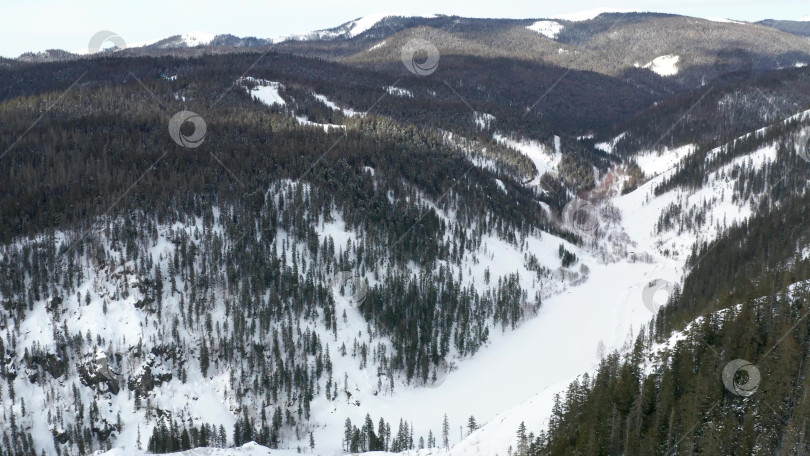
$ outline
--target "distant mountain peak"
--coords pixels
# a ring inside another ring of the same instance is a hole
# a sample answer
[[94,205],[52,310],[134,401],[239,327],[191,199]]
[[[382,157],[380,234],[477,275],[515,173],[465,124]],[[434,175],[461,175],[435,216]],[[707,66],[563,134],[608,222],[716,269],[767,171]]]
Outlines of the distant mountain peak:
[[185,42],[187,46],[192,47],[199,45],[207,45],[211,43],[214,39],[216,35],[210,33],[198,31],[194,31],[181,35],[181,39]]
[[611,13],[636,13],[641,12],[640,10],[624,8],[599,7],[587,10],[563,14],[552,17],[552,19],[557,19],[570,21],[574,22],[591,20],[602,14]]
[[394,17],[413,18],[417,17],[426,18],[436,17],[436,15],[416,15],[406,12],[383,12],[366,15],[340,25],[336,27],[289,35],[284,35],[271,40],[276,43],[292,40],[304,41],[315,40],[347,38],[353,38],[369,30],[386,18]]

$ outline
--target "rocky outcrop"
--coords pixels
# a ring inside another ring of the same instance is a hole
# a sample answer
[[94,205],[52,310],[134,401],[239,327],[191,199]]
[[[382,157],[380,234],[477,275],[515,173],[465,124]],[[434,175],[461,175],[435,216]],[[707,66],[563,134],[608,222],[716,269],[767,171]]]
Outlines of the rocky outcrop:
[[116,425],[107,421],[105,418],[101,418],[96,422],[92,424],[91,429],[98,437],[99,441],[106,441],[110,436],[114,432],[121,432]]
[[51,431],[55,441],[61,444],[64,444],[70,441],[70,437],[68,433],[60,427],[58,428],[53,428]]
[[128,388],[136,394],[140,396],[145,396],[155,388],[166,382],[170,381],[173,377],[171,372],[167,370],[158,357],[151,352],[147,357],[146,362],[131,375],[128,381]]
[[114,372],[109,365],[107,357],[102,353],[97,353],[94,359],[90,360],[79,366],[78,370],[80,379],[83,384],[94,389],[100,393],[108,393],[117,394],[120,390],[118,380],[118,373]]
[[44,353],[42,354],[36,354],[31,356],[30,360],[29,367],[34,368],[38,365],[40,367],[54,378],[58,378],[64,375],[67,371],[67,363],[61,356],[50,353]]
[[0,374],[9,380],[14,380],[17,376],[17,368],[14,360],[9,357],[3,361],[2,369],[0,370]]

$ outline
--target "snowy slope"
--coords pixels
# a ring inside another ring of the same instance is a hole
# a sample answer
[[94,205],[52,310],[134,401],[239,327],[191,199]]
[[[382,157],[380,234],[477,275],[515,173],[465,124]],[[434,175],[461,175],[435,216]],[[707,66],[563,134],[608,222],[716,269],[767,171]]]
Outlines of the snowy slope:
[[638,165],[647,176],[655,176],[673,168],[685,158],[692,154],[695,148],[692,144],[674,149],[669,149],[665,147],[662,151],[651,151],[638,154],[635,158]]
[[[240,84],[247,81],[257,85],[249,90],[253,98],[268,106],[273,106],[275,105],[283,107],[288,105],[278,90],[284,87],[281,83],[248,77],[236,82]],[[348,117],[364,116],[365,114],[346,108],[341,108],[324,96],[317,94],[313,94],[316,99],[331,109],[339,111]],[[322,128],[326,133],[333,129],[345,129],[345,125],[327,124],[313,122],[301,115],[295,115],[294,117],[299,124],[303,126],[312,126]]]
[[563,30],[564,26],[558,22],[554,21],[538,21],[526,27],[528,29],[534,31],[551,39],[555,39],[559,33]]
[[[529,430],[536,433],[547,426],[554,394],[564,392],[571,381],[586,372],[592,372],[598,359],[596,346],[602,346],[608,351],[629,347],[642,325],[648,323],[652,313],[643,303],[642,292],[649,281],[658,280],[680,283],[683,278],[686,254],[696,239],[710,241],[716,238],[723,226],[752,216],[749,201],[733,201],[732,181],[724,177],[735,167],[744,166],[760,169],[776,159],[776,147],[767,145],[749,154],[736,159],[712,172],[706,187],[693,191],[674,190],[656,197],[652,193],[653,188],[674,171],[668,168],[694,150],[691,146],[659,155],[650,153],[643,158],[645,172],[661,173],[631,193],[613,199],[612,203],[621,211],[622,228],[631,237],[635,252],[649,253],[654,261],[646,263],[621,262],[604,266],[590,264],[590,277],[587,282],[547,301],[539,317],[505,338],[501,347],[508,353],[522,353],[510,359],[511,367],[499,364],[497,360],[486,360],[491,366],[508,370],[504,378],[523,379],[528,376],[536,381],[532,393],[522,402],[510,404],[510,408],[492,416],[485,415],[487,424],[450,450],[451,455],[479,455],[506,454],[509,447],[515,445],[515,431],[521,422],[525,422]],[[672,203],[679,203],[688,208],[697,208],[708,202],[707,226],[691,232],[678,234],[674,231],[657,232],[656,224],[661,213]],[[547,354],[531,348],[544,346],[542,333],[559,331],[553,339],[580,360],[550,358]],[[522,381],[510,380],[510,385],[521,391]],[[487,376],[483,368],[469,377]],[[684,337],[683,333],[675,333],[670,343]],[[521,340],[524,330],[532,334]],[[473,359],[467,364],[474,365],[477,360]]]
[[644,67],[663,77],[673,76],[679,73],[677,65],[680,59],[679,55],[665,55],[656,58],[649,62]]
[[[673,167],[695,152],[694,146],[638,154],[636,160],[650,180],[633,192],[594,204],[613,217],[610,225],[601,217],[603,231],[578,246],[551,234],[530,234],[517,245],[487,235],[473,251],[463,253],[462,265],[442,264],[465,284],[482,293],[491,288],[486,274],[495,270],[495,281],[504,274],[516,273],[527,296],[542,298],[541,310],[514,330],[492,327],[488,344],[470,358],[453,352],[434,383],[423,385],[381,375],[374,363],[362,368],[355,354],[342,354],[338,346],[362,340],[390,349],[390,340],[373,332],[353,303],[335,287],[331,289],[340,318],[334,331],[307,319],[299,326],[326,341],[336,376],[352,397],[329,400],[319,395],[312,403],[312,431],[317,443],[316,454],[340,455],[344,419],[360,424],[366,414],[394,423],[402,419],[412,424],[416,438],[440,431],[442,415],[449,415],[451,455],[506,455],[518,424],[525,421],[533,433],[545,426],[554,394],[563,390],[573,378],[594,369],[604,351],[625,350],[653,315],[643,301],[643,289],[651,280],[682,281],[686,254],[697,239],[711,241],[729,224],[751,217],[755,200],[735,200],[731,172],[736,169],[761,170],[777,159],[776,144],[769,144],[710,171],[702,188],[686,190],[677,188],[656,197],[652,190],[675,171]],[[105,245],[112,267],[87,267],[78,291],[89,300],[66,296],[61,315],[52,316],[47,299],[38,299],[20,327],[0,328],[0,337],[20,333],[14,348],[15,362],[33,348],[55,348],[55,327],[80,338],[90,332],[118,352],[133,351],[143,341],[155,343],[162,333],[157,330],[181,314],[171,309],[159,320],[136,309],[144,296],[135,263],[119,264],[120,252],[110,243]],[[238,414],[233,382],[227,368],[203,377],[194,354],[190,352],[187,380],[169,379],[156,387],[150,399],[158,409],[199,422],[221,424],[230,432]],[[55,454],[49,417],[57,401],[67,401],[79,381],[75,376],[53,384],[48,391],[20,374],[14,381],[15,390],[34,411],[23,425],[31,429],[37,443],[49,454]],[[154,424],[136,404],[128,389],[110,397],[99,412],[101,421],[121,420],[125,427],[108,455],[138,454]],[[221,218],[228,211],[217,209],[210,227],[201,218],[156,225],[154,236],[149,239],[149,259],[164,271],[171,269],[170,260],[178,248],[176,240],[181,233],[196,242],[202,236],[223,236]],[[561,140],[556,136],[553,146],[494,133],[494,140],[529,157],[538,171],[529,185],[536,185],[543,173],[555,173],[562,157]],[[314,231],[320,244],[331,238],[339,249],[362,240],[362,234],[348,229],[341,213],[335,211],[322,219]],[[285,450],[269,450],[254,444],[231,450],[197,449],[183,455],[231,456],[298,453],[296,447],[308,447],[305,439],[286,434]],[[693,219],[698,213],[705,222],[683,230],[657,228],[661,214],[676,203]],[[252,97],[270,106],[287,106],[278,82],[253,80]],[[307,245],[280,229],[273,241],[289,265],[307,252]],[[210,316],[216,324],[227,324],[226,289],[215,289],[218,305]],[[459,217],[418,193],[448,226]],[[556,250],[560,245],[577,255],[577,263],[563,269]],[[313,94],[319,102],[350,117],[364,115],[341,107],[323,95]],[[96,365],[107,363],[99,351],[85,350],[79,363]],[[120,373],[125,378],[143,371],[144,364],[123,364]],[[496,119],[485,113],[476,113],[475,120],[480,128],[489,128]],[[293,181],[278,182],[266,192],[276,199]],[[474,416],[482,428],[468,436],[464,428],[469,416]],[[166,296],[165,309],[181,308],[181,295]],[[328,129],[346,126],[317,124],[298,116],[299,123]],[[444,137],[451,146],[471,143],[447,133]],[[529,254],[535,255],[542,274],[526,265]],[[372,286],[379,280],[371,270],[362,277]],[[193,343],[195,333],[184,331],[176,336]],[[156,361],[151,370],[157,374],[170,371]],[[81,389],[84,401],[92,402],[94,393]],[[482,159],[474,162],[485,169],[493,164]],[[600,146],[611,150],[621,137]],[[65,232],[57,236],[59,244],[68,244]],[[195,286],[180,279],[178,289]],[[720,148],[708,153],[708,159],[720,153]],[[415,275],[421,272],[417,266],[409,265]],[[503,181],[498,180],[500,190],[507,190]],[[412,454],[447,454],[425,451]],[[377,172],[366,166],[371,178]]]
[[[510,333],[493,332],[492,346],[477,362],[469,365],[458,355],[450,356],[450,368],[457,365],[458,371],[442,371],[437,382],[428,388],[407,384],[400,378],[393,379],[394,391],[373,363],[362,369],[356,356],[339,353],[341,343],[350,347],[355,340],[368,340],[391,348],[384,337],[370,334],[368,325],[359,313],[337,289],[333,289],[338,314],[347,313],[334,332],[310,321],[300,321],[302,330],[312,331],[329,344],[328,350],[336,376],[352,395],[350,399],[331,400],[316,396],[312,404],[312,431],[321,454],[340,454],[343,421],[348,417],[358,424],[367,413],[394,423],[401,418],[411,421],[418,436],[426,436],[429,431],[438,432],[442,414],[447,411],[454,422],[461,423],[472,413],[486,419],[498,412],[503,404],[518,403],[531,394],[534,384],[528,380],[524,387],[493,396],[486,402],[469,407],[479,397],[503,379],[487,365],[492,361],[508,362],[500,356],[499,344],[547,343],[552,334],[548,333],[538,340],[534,332],[524,331],[514,340]],[[139,276],[133,263],[113,268],[89,268],[78,290],[81,295],[66,297],[58,318],[53,319],[47,310],[48,300],[39,300],[20,328],[11,327],[0,329],[0,336],[9,341],[10,331],[23,334],[15,348],[17,360],[28,349],[35,347],[54,350],[53,328],[41,322],[52,322],[53,327],[65,327],[70,334],[92,334],[109,344],[114,353],[130,352],[142,343],[157,344],[163,323],[179,317],[180,301],[184,295],[173,293],[164,297],[164,315],[159,321],[137,308],[146,296],[139,290],[145,277]],[[44,390],[21,375],[14,380],[15,391],[33,408],[29,424],[36,444],[50,454],[54,452],[51,426],[46,415],[55,413],[55,405],[68,401],[73,387],[80,387],[83,403],[110,401],[100,412],[101,419],[109,423],[122,422],[123,429],[113,442],[119,448],[145,447],[155,423],[143,407],[138,409],[131,391],[125,387],[120,393],[106,396],[83,386],[72,368],[64,382],[56,383],[47,400]],[[530,237],[521,248],[491,237],[465,259],[463,269],[449,264],[455,276],[465,275],[465,283],[483,291],[489,288],[485,275],[487,270],[494,271],[494,283],[501,274],[517,273],[528,296],[550,297],[566,289],[579,274],[572,270],[550,280],[525,266],[526,252],[538,254],[539,263],[550,271],[560,269],[556,249],[561,243],[578,252],[575,247],[553,236]],[[187,379],[171,378],[157,385],[149,395],[150,406],[178,416],[184,416],[196,423],[210,423],[231,430],[238,414],[235,388],[227,370],[218,370],[205,377],[201,374],[195,353],[188,353]],[[177,245],[174,241],[182,232],[191,239],[223,235],[223,227],[216,221],[221,211],[216,210],[213,227],[206,228],[202,219],[156,227],[156,238],[150,241],[150,257],[164,272],[171,269],[170,260],[175,254]],[[334,213],[329,222],[323,221],[316,231],[321,241],[330,236],[338,247],[357,241],[359,235],[347,229],[340,214]],[[278,250],[286,252],[287,263],[291,264],[294,250],[301,256],[308,250],[306,245],[280,231],[275,240]],[[126,362],[115,369],[122,378],[131,379],[143,371],[144,364]],[[223,302],[210,315],[214,325],[228,327],[225,306]],[[307,444],[287,434],[284,445],[289,448]],[[98,359],[100,353],[94,351],[82,354],[81,364]],[[193,345],[196,335],[184,330],[178,336]],[[151,366],[154,376],[166,372],[159,360]],[[442,218],[451,222],[456,215],[437,209]],[[188,289],[188,283],[179,278],[177,285],[178,290]],[[469,375],[482,377],[478,383],[468,382]],[[374,286],[375,276],[370,272],[365,278]],[[112,259],[121,255],[108,245]],[[280,188],[272,188],[267,193],[278,196]],[[530,372],[539,372],[540,366],[535,364]],[[582,264],[591,261],[583,254]],[[593,347],[587,346],[584,351],[593,353]],[[94,232],[104,235],[99,226]],[[64,417],[69,427],[72,418]]]
[[[202,31],[192,31],[179,36],[179,39],[172,41],[167,44],[171,47],[192,47],[210,44],[217,35]],[[126,47],[135,48],[149,46],[165,40],[168,38],[160,38],[158,39],[154,39],[132,43],[128,43]],[[77,52],[81,54],[87,54],[87,49]]]
[[277,105],[282,106],[286,106],[286,102],[279,93],[279,89],[283,86],[278,82],[269,81],[250,78],[244,78],[250,82],[257,85],[250,91],[253,98],[269,106]]
[[735,20],[727,18],[717,17],[711,17],[707,18],[707,19],[714,22],[725,23],[741,24],[742,25],[748,24],[747,22]]
[[[272,450],[252,442],[237,448],[231,448],[227,449],[219,448],[196,448],[192,450],[174,453],[167,453],[167,455],[180,456],[253,456],[282,455],[293,454],[293,451],[276,450]],[[147,452],[133,448],[116,448],[109,451],[101,453],[97,456],[140,456],[149,454]]]
[[359,112],[348,108],[342,108],[337,105],[333,102],[329,100],[326,96],[318,94],[314,94],[315,98],[324,104],[328,107],[333,110],[339,111],[348,117],[362,117],[366,115],[366,113]]
[[367,31],[386,17],[396,16],[407,17],[412,17],[412,15],[408,13],[376,13],[359,18],[351,22],[348,26],[348,32],[344,35],[348,38],[352,38],[361,34]]
[[210,33],[195,31],[197,32],[190,32],[182,35],[181,38],[188,47],[192,47],[200,45],[209,45],[216,35]]
[[623,133],[609,141],[595,144],[595,148],[603,151],[607,153],[613,153],[615,148],[619,141],[621,141],[626,135],[626,133]]
[[575,22],[578,21],[585,21],[593,19],[602,14],[609,13],[623,13],[640,12],[640,10],[623,8],[613,8],[599,7],[601,8],[596,8],[568,13],[557,15],[552,18],[557,19],[561,19]]
[[296,40],[300,41],[329,39],[346,38],[353,38],[366,32],[384,19],[390,17],[435,17],[435,15],[422,16],[404,12],[385,12],[370,14],[359,18],[332,29],[319,30],[289,35],[280,36],[272,39],[273,42],[277,43],[290,40]]
[[515,139],[505,136],[499,133],[495,133],[492,138],[498,142],[522,153],[532,160],[535,166],[537,173],[529,184],[531,186],[537,186],[543,174],[548,173],[556,173],[556,168],[562,159],[562,155],[559,146],[559,137],[555,141],[555,149],[551,150],[545,145],[533,140]]

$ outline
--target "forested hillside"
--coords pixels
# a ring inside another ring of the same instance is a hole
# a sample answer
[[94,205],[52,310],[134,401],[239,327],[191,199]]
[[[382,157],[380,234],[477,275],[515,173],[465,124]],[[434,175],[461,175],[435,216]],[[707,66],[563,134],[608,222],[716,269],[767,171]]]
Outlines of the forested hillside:
[[[156,451],[257,441],[272,447],[290,447],[321,426],[330,402],[360,408],[357,390],[369,374],[376,380],[359,395],[391,395],[397,387],[431,384],[489,341],[491,332],[512,330],[539,310],[543,299],[579,277],[573,266],[562,281],[551,277],[560,266],[557,246],[578,239],[546,209],[566,203],[565,195],[548,196],[521,183],[539,177],[535,164],[519,151],[499,143],[475,124],[478,116],[445,86],[437,103],[458,115],[413,118],[422,111],[419,101],[387,94],[381,74],[347,71],[335,64],[271,53],[251,69],[251,79],[242,79],[233,68],[246,67],[260,55],[243,54],[187,60],[168,57],[82,63],[65,62],[9,69],[0,113],[9,131],[21,131],[41,114],[34,134],[21,136],[3,156],[2,227],[2,364],[5,452],[84,454],[120,443]],[[169,116],[179,110],[200,112],[207,132],[202,146],[188,149],[165,133]],[[490,253],[495,249],[512,251],[522,261],[503,263]],[[564,140],[571,154],[600,154]],[[60,95],[63,81],[77,75],[82,82]],[[200,409],[198,401],[222,401],[220,408]],[[275,89],[275,104],[256,96]],[[533,252],[530,245],[544,244],[546,251]],[[516,127],[509,135],[531,134]]]
[[[804,454],[807,449],[808,234],[806,226],[810,164],[810,71],[799,64],[809,56],[805,38],[762,25],[715,22],[669,14],[605,14],[586,21],[389,17],[276,40],[219,35],[202,45],[182,34],[137,48],[109,50],[85,56],[54,51],[0,62],[0,456],[169,453],[204,447],[232,448],[236,454],[272,451],[324,454],[373,451],[452,455]],[[693,47],[708,35],[711,46]]]
[[[806,359],[810,330],[807,286],[810,274],[807,252],[808,234],[806,226],[808,197],[807,116],[803,112],[719,147],[699,146],[677,166],[642,188],[661,198],[677,194],[675,202],[666,206],[656,227],[660,233],[673,232],[696,240],[686,261],[687,271],[682,287],[678,286],[647,329],[639,334],[631,351],[606,356],[594,372],[576,379],[563,394],[557,395],[547,429],[529,437],[524,427],[514,445],[520,455],[609,454],[728,454],[738,455],[803,454],[807,451],[808,375]],[[728,205],[749,206],[752,216],[740,223],[718,218],[718,209]],[[714,231],[720,235],[715,241],[701,241],[701,234]],[[717,182],[727,182],[729,190],[704,191],[717,187]]]

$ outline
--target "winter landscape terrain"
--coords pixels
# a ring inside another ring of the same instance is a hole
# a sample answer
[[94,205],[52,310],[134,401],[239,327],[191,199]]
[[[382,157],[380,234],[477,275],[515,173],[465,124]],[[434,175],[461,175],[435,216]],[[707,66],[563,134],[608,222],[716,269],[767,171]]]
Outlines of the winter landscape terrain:
[[130,45],[111,30],[90,34],[88,50],[30,52],[0,64],[0,455],[167,454],[190,455],[394,454],[427,455],[803,455],[810,449],[810,302],[810,231],[806,223],[810,198],[810,31],[805,20],[747,22],[632,11],[600,10],[549,18],[489,19],[394,13],[368,15],[325,30],[283,36],[243,37],[195,32]]

